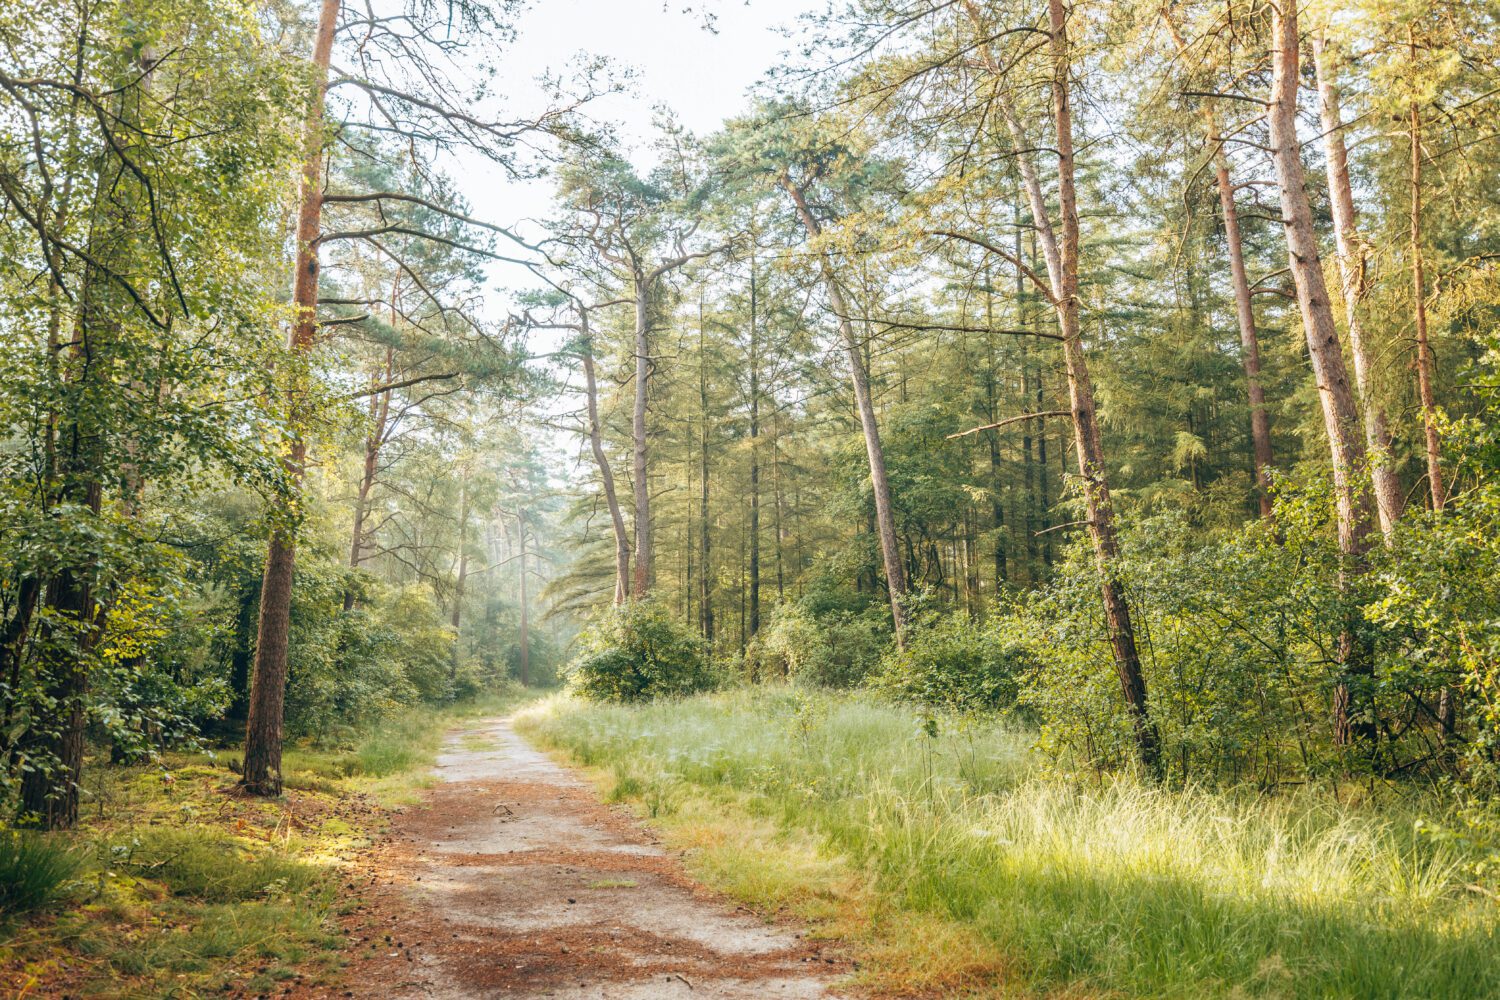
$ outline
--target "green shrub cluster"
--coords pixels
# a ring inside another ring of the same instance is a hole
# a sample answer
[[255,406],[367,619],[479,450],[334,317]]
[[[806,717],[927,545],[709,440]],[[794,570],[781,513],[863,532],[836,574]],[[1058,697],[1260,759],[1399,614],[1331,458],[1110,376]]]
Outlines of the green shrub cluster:
[[639,599],[601,613],[581,637],[581,652],[568,668],[569,687],[585,698],[610,702],[636,702],[700,692],[715,687],[716,677],[710,666],[705,643],[658,602]]
[[831,606],[815,600],[803,600],[780,605],[774,609],[753,650],[758,675],[763,679],[781,678],[819,687],[852,688],[864,682],[878,665],[889,638],[889,619],[880,608],[853,610],[846,606]]
[[874,689],[896,699],[962,713],[1002,711],[1014,707],[1023,678],[1036,669],[1036,660],[1031,651],[1009,634],[1003,621],[980,622],[961,612],[935,616],[915,622],[902,649],[891,645],[869,683]]

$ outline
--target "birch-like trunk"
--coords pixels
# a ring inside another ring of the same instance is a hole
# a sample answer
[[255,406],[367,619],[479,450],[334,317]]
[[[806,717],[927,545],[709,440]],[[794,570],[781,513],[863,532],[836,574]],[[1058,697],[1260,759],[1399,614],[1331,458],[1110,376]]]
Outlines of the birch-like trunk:
[[615,581],[614,604],[621,605],[628,599],[630,588],[630,570],[631,546],[618,498],[612,469],[603,447],[602,430],[599,414],[597,382],[592,338],[587,309],[580,309],[580,352],[585,376],[586,402],[591,450],[599,471],[615,540]]
[[[1293,279],[1329,444],[1336,497],[1338,538],[1348,574],[1362,573],[1375,515],[1369,494],[1361,485],[1367,459],[1362,422],[1348,375],[1324,276],[1308,198],[1296,124],[1298,83],[1300,76],[1300,47],[1296,0],[1272,8],[1273,71],[1268,116],[1272,154],[1280,191],[1281,212]],[[1335,737],[1341,744],[1374,739],[1374,725],[1355,707],[1353,687],[1372,672],[1370,652],[1358,635],[1358,621],[1344,622],[1337,647],[1342,673],[1335,691],[1333,710]]]
[[1324,37],[1320,31],[1312,37],[1321,127],[1324,135],[1326,169],[1334,226],[1336,255],[1357,393],[1363,418],[1366,453],[1370,463],[1370,474],[1381,530],[1388,536],[1402,512],[1405,497],[1394,468],[1388,418],[1373,385],[1371,353],[1363,328],[1361,306],[1368,289],[1366,247],[1358,232],[1358,219],[1353,199],[1340,99]]
[[[1258,331],[1255,323],[1251,291],[1243,256],[1243,245],[1233,183],[1218,119],[1211,108],[1204,106],[1202,112],[1206,135],[1214,156],[1216,186],[1224,225],[1237,323],[1241,345],[1241,357],[1250,409],[1252,448],[1258,502],[1262,518],[1270,518],[1273,512],[1270,471],[1274,461],[1269,422],[1262,382]],[[1163,14],[1179,55],[1185,54],[1187,46],[1168,8]]]
[[[823,279],[845,348],[855,395],[855,400],[865,442],[875,508],[876,530],[879,538],[897,644],[904,644],[906,622],[905,603],[907,587],[906,576],[894,524],[893,506],[881,440],[869,383],[868,373],[848,307],[826,251],[819,256]],[[793,200],[797,213],[810,237],[816,240],[821,234],[821,227],[809,207],[802,189],[785,176],[781,184]]]

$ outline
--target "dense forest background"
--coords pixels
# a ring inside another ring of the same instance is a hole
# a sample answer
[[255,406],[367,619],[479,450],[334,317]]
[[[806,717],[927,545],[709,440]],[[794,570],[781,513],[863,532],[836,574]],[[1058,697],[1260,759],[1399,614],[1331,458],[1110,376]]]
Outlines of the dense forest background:
[[[513,39],[508,4],[76,3],[0,10],[0,194],[4,195],[0,375],[0,799],[17,819],[54,827],[76,822],[86,758],[145,759],[171,744],[245,737],[242,780],[250,792],[278,793],[283,740],[337,740],[402,705],[446,702],[509,680],[627,701],[741,683],[871,689],[945,717],[1005,715],[1028,730],[1056,773],[1261,788],[1354,780],[1422,789],[1480,817],[1494,787],[1500,731],[1500,472],[1496,108],[1500,8],[1483,0],[1365,4],[853,2],[805,18],[800,49],[717,134],[691,136],[665,113],[650,148],[629,148],[591,107],[630,81],[607,64],[584,62],[551,83],[545,107],[509,108],[492,72]],[[524,223],[474,216],[466,189],[544,181],[555,197]]]

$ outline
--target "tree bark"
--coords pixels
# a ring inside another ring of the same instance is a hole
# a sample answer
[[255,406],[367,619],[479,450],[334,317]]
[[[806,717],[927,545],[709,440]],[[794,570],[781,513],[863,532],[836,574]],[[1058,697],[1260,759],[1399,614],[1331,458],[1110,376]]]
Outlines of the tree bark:
[[458,550],[458,561],[450,620],[450,624],[453,634],[449,674],[450,683],[456,680],[457,669],[460,662],[462,617],[468,571],[468,529],[470,514],[469,481],[469,467],[466,462],[461,469]]
[[[1368,493],[1358,485],[1367,459],[1359,412],[1348,376],[1324,278],[1307,194],[1296,123],[1300,52],[1296,1],[1290,0],[1272,10],[1273,72],[1268,117],[1272,155],[1279,185],[1283,224],[1298,302],[1329,441],[1337,507],[1339,549],[1346,558],[1345,574],[1363,573],[1374,514]],[[1373,741],[1374,723],[1358,713],[1353,687],[1372,673],[1370,652],[1359,637],[1357,620],[1344,622],[1337,647],[1342,673],[1336,686],[1333,709],[1335,739],[1342,744]]]
[[[1274,461],[1269,422],[1261,376],[1261,360],[1251,292],[1243,257],[1243,245],[1234,189],[1218,118],[1206,105],[1201,112],[1208,141],[1213,150],[1216,186],[1224,225],[1236,314],[1250,411],[1252,447],[1257,495],[1261,517],[1270,518],[1273,513],[1271,494],[1271,471]],[[1187,45],[1172,17],[1169,5],[1164,11],[1164,17],[1179,54],[1186,53]]]
[[[879,537],[897,645],[904,645],[906,620],[905,605],[907,583],[895,529],[892,499],[879,430],[873,405],[867,370],[848,307],[826,251],[819,256],[825,287],[836,316],[850,366],[856,404],[866,446],[875,509],[876,529]],[[788,177],[783,176],[782,185],[792,199],[804,227],[815,240],[821,233],[821,227],[809,207],[802,189]]]
[[587,307],[580,307],[581,340],[580,353],[584,370],[590,446],[600,474],[602,486],[610,516],[615,542],[615,563],[616,567],[614,605],[622,605],[629,597],[631,580],[630,575],[631,546],[617,495],[612,469],[603,447],[602,430],[599,415],[597,382],[592,337]]
[[1320,121],[1324,135],[1326,169],[1336,240],[1336,254],[1358,399],[1363,417],[1365,444],[1381,531],[1389,536],[1402,511],[1405,496],[1394,466],[1388,418],[1373,386],[1373,369],[1362,323],[1361,305],[1368,288],[1366,246],[1358,232],[1358,220],[1353,198],[1339,95],[1323,34],[1318,32],[1313,35],[1314,64],[1319,98]]
[[[1409,104],[1410,190],[1410,250],[1413,290],[1413,304],[1417,350],[1417,366],[1419,397],[1423,419],[1425,452],[1431,502],[1433,511],[1442,511],[1445,505],[1446,493],[1441,466],[1441,442],[1434,396],[1435,365],[1429,339],[1425,299],[1425,277],[1422,241],[1422,135],[1419,103],[1413,99]],[[1411,62],[1416,63],[1417,49],[1413,30],[1408,27]]]
[[519,679],[523,687],[529,686],[529,603],[528,586],[526,514],[524,506],[518,510],[519,560],[519,644],[518,657]]
[[1042,235],[1050,273],[1052,257],[1058,258],[1059,283],[1054,286],[1054,303],[1061,333],[1080,475],[1083,481],[1088,523],[1099,569],[1105,614],[1116,668],[1142,763],[1153,773],[1159,770],[1159,736],[1148,712],[1147,695],[1129,605],[1115,573],[1118,549],[1112,504],[1098,426],[1095,400],[1078,318],[1078,291],[1080,248],[1070,96],[1071,51],[1067,30],[1068,12],[1063,0],[1049,0],[1050,49],[1053,62],[1051,89],[1058,155],[1058,197],[1062,239],[1056,251],[1047,250],[1047,234]]
[[[241,786],[252,795],[273,796],[281,794],[282,727],[288,666],[291,596],[296,551],[294,530],[281,524],[270,533],[261,599],[260,617],[249,710]],[[312,62],[317,74],[304,125],[304,156],[300,180],[296,267],[293,295],[295,313],[288,346],[292,354],[309,354],[315,339],[319,264],[317,243],[321,230],[324,107],[333,42],[341,0],[323,0],[315,40]],[[285,462],[293,491],[300,493],[307,449],[300,430],[304,402],[295,388],[291,402],[289,453]]]
[[760,625],[760,518],[759,407],[760,385],[757,301],[757,279],[754,246],[755,233],[752,225],[752,243],[749,280],[749,321],[750,417],[749,426],[750,448],[749,605],[748,637],[752,638],[758,633]]
[[[349,564],[351,570],[357,570],[364,558],[365,524],[369,510],[369,501],[377,476],[379,455],[384,443],[392,390],[387,389],[371,395],[369,405],[370,426],[365,439],[363,467],[356,494]],[[382,384],[389,384],[393,376],[394,349],[388,347],[384,367],[385,376]],[[351,586],[345,589],[343,608],[346,612],[352,610],[356,602],[355,588]],[[376,380],[378,376],[372,376],[372,382]]]
[[700,567],[699,571],[701,630],[706,641],[712,645],[714,638],[714,619],[712,599],[713,581],[711,572],[710,481],[708,391],[706,345],[702,291],[700,287],[699,316],[699,356],[700,450],[700,500],[699,523],[700,545]]
[[653,583],[653,543],[650,505],[648,451],[646,416],[651,362],[649,350],[649,323],[650,295],[654,281],[638,273],[634,279],[635,301],[635,327],[634,334],[635,376],[632,430],[635,546],[632,597],[639,599],[647,595]]

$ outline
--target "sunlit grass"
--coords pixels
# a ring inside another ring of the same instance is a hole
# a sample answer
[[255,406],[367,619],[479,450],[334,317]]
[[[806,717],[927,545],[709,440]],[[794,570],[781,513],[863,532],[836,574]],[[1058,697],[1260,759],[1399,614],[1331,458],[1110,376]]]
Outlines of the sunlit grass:
[[[1036,988],[1146,996],[1471,997],[1500,995],[1500,908],[1464,886],[1464,859],[1452,845],[1424,840],[1414,830],[1415,814],[1392,808],[1345,808],[1315,793],[1279,798],[1154,789],[1128,780],[1077,787],[1033,774],[1027,734],[943,720],[936,738],[925,734],[915,713],[871,701],[787,692],[738,692],[632,709],[555,700],[526,712],[522,726],[585,763],[601,767],[648,813],[714,809],[770,828],[699,845],[704,876],[744,899],[775,902],[779,882],[766,863],[742,863],[755,843],[811,835],[816,843],[782,858],[843,859],[845,892],[857,899],[859,878],[867,878],[875,898],[856,902],[869,913],[870,978],[898,986],[927,986],[946,963],[968,963],[980,941],[997,952],[965,982],[988,981],[982,992],[998,995]],[[914,962],[919,943],[933,968],[925,978]],[[919,935],[899,921],[930,917]]]
[[[17,837],[0,830],[0,990],[66,970],[82,996],[201,996],[279,993],[288,982],[313,982],[343,962],[337,884],[345,863],[384,826],[384,805],[415,800],[448,732],[468,718],[502,715],[536,694],[511,687],[455,706],[411,708],[337,744],[287,746],[282,762],[286,796],[272,800],[247,798],[235,792],[234,751],[165,754],[157,762],[120,765],[88,760],[82,824],[72,833]],[[55,916],[4,926],[7,891],[25,889],[27,908],[54,901]],[[9,863],[6,844],[19,845]]]

